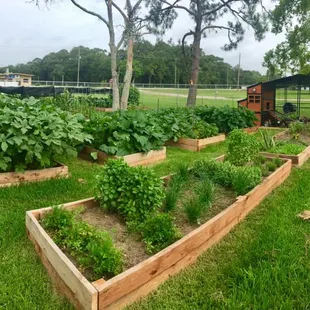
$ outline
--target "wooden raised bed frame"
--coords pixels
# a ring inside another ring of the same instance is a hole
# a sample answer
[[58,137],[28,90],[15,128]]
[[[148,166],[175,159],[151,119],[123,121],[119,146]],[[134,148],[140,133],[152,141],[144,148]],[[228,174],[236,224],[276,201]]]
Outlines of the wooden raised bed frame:
[[293,165],[297,167],[301,167],[310,157],[310,146],[308,146],[304,151],[297,155],[293,155],[279,154],[264,152],[260,153],[261,155],[270,157],[274,158],[289,159],[291,160]]
[[123,156],[117,156],[109,155],[103,152],[90,147],[85,146],[79,154],[79,157],[85,160],[90,161],[94,161],[92,157],[91,158],[91,153],[97,152],[97,158],[96,162],[101,165],[104,165],[108,159],[116,159],[123,158],[126,163],[130,166],[139,166],[137,165],[144,166],[149,165],[157,163],[166,159],[166,149],[164,146],[162,150],[151,151],[147,153],[139,153]]
[[58,163],[58,167],[49,168],[45,169],[37,170],[27,170],[23,173],[10,172],[6,173],[0,173],[0,187],[8,187],[13,185],[17,185],[26,182],[35,182],[50,179],[61,177],[65,177],[69,176],[68,167],[62,164]]
[[111,108],[95,107],[94,106],[95,111],[102,112],[113,112],[113,109]]
[[176,142],[172,141],[168,141],[165,145],[173,146],[192,151],[196,151],[198,152],[209,145],[215,144],[226,140],[226,136],[223,134],[212,137],[203,139],[195,139],[181,138]]
[[[46,268],[60,290],[78,309],[100,310],[105,309],[119,309],[147,295],[172,275],[177,273],[187,266],[195,262],[199,255],[218,242],[227,234],[253,209],[273,190],[283,183],[290,174],[292,165],[291,160],[284,160],[284,164],[247,194],[243,196],[239,196],[233,204],[198,228],[155,255],[105,282],[103,279],[90,283],[58,247],[44,230],[39,222],[46,212],[50,212],[51,208],[29,211],[26,214],[27,233]],[[92,198],[66,204],[62,206],[68,210],[73,210],[81,206],[90,207],[96,206],[97,202]],[[222,156],[217,160],[223,160]],[[166,180],[169,176],[162,178]]]

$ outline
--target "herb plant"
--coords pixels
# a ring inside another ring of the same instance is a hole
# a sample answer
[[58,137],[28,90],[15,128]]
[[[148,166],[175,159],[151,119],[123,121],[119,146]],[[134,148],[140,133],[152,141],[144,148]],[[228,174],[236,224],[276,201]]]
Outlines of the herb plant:
[[142,167],[129,167],[122,159],[116,160],[111,159],[107,161],[100,174],[97,178],[98,179],[97,190],[97,198],[99,201],[102,208],[121,214],[128,221],[133,221],[142,222],[152,213],[162,207],[164,196],[163,181],[154,174],[153,170]]
[[269,152],[278,154],[297,155],[304,151],[304,150],[306,147],[305,146],[301,144],[295,143],[285,142],[287,143],[282,143],[269,150]]
[[27,169],[38,169],[55,166],[56,158],[60,156],[77,156],[76,147],[86,142],[90,143],[92,139],[91,135],[84,133],[83,128],[77,117],[54,106],[32,98],[26,99],[17,99],[1,101],[0,116],[0,171],[16,171],[21,172]]
[[141,232],[143,240],[145,243],[147,252],[151,254],[159,251],[163,249],[171,244],[180,238],[180,234],[177,229],[173,222],[173,220],[169,214],[163,213],[159,213],[149,217],[140,225],[139,224],[139,229]]
[[242,130],[234,130],[229,134],[228,139],[228,149],[227,156],[228,154],[228,159],[233,165],[241,166],[251,161],[258,155],[259,151],[259,143],[256,138]]
[[61,247],[68,251],[71,256],[76,259],[79,264],[84,268],[91,268],[95,280],[100,277],[110,277],[121,272],[123,263],[121,252],[114,247],[113,242],[110,236],[107,232],[99,231],[86,223],[76,219],[75,217],[75,213],[56,207],[42,219],[42,224],[45,229],[52,234],[54,241]]

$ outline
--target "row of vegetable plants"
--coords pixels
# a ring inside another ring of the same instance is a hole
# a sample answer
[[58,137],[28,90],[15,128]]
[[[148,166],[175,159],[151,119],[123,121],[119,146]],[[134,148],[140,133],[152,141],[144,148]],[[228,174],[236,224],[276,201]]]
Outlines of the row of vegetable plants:
[[[60,166],[56,158],[67,156],[76,156],[78,150],[82,155],[86,145],[87,151],[85,157],[92,160],[97,160],[103,153],[104,163],[108,157],[121,157],[130,155],[126,161],[132,165],[147,164],[154,163],[165,159],[166,155],[164,145],[171,141],[177,141],[181,138],[199,139],[217,136],[220,130],[226,133],[234,129],[253,125],[254,114],[246,110],[233,109],[228,107],[218,108],[201,107],[190,109],[185,108],[163,109],[156,111],[144,111],[136,110],[120,111],[112,113],[92,113],[89,119],[80,113],[73,114],[61,109],[48,98],[37,100],[33,98],[23,99],[1,95],[0,100],[0,117],[1,121],[0,136],[0,172],[23,172],[27,170],[34,171],[40,169]],[[18,175],[14,181],[24,178]],[[224,129],[223,122],[228,124]],[[64,98],[72,95],[64,94]],[[68,98],[62,103],[69,102]],[[8,181],[6,175],[4,183]],[[54,172],[56,177],[58,172],[54,171]]]
[[260,147],[259,143],[255,137],[246,133],[242,130],[234,130],[228,135],[228,155],[217,160],[198,160],[191,169],[185,164],[181,165],[176,173],[168,178],[158,178],[150,168],[136,167],[129,167],[122,159],[116,160],[108,160],[102,171],[97,177],[97,185],[96,196],[92,207],[83,206],[83,203],[77,203],[78,207],[72,213],[73,204],[70,204],[70,210],[62,206],[54,207],[48,211],[39,219],[42,226],[53,240],[90,282],[102,278],[107,281],[123,271],[136,265],[194,231],[213,217],[238,201],[240,195],[245,195],[284,164],[280,158],[268,159],[259,155]]
[[203,147],[207,145],[225,140],[225,136],[218,134],[222,133],[226,134],[235,129],[250,127],[254,125],[255,116],[251,111],[244,109],[236,109],[228,107],[215,108],[201,107],[195,108],[167,108],[151,111],[141,111],[137,110],[108,113],[93,114],[87,121],[85,118],[84,127],[86,132],[95,138],[90,149],[84,149],[82,158],[97,159],[100,153],[94,151],[97,150],[111,156],[124,156],[137,153],[146,153],[152,150],[162,150],[165,144],[180,146],[184,143],[186,149],[201,150],[199,146],[196,148],[200,140],[212,137],[218,137],[217,139],[205,141]]

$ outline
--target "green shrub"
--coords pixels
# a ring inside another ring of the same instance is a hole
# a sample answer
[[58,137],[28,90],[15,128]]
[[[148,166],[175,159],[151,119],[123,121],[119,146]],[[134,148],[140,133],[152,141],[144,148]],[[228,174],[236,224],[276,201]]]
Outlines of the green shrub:
[[233,165],[241,166],[253,160],[258,155],[259,151],[259,144],[255,137],[247,133],[242,130],[234,130],[229,134],[228,139],[228,149],[227,156],[228,154],[228,159]]
[[146,245],[146,249],[148,253],[155,253],[165,248],[177,240],[180,236],[180,234],[175,226],[171,217],[169,214],[162,213],[158,213],[147,218],[139,227],[144,241]]
[[121,111],[117,112],[104,114],[104,113],[92,115],[89,121],[85,122],[84,126],[87,133],[93,135],[94,139],[92,146],[108,154],[122,156],[139,152],[148,152],[152,150],[157,150],[162,149],[165,142],[167,140],[162,128],[157,122],[154,116],[144,111]]
[[237,196],[246,194],[248,192],[261,182],[262,177],[262,173],[260,168],[256,167],[244,166],[246,167],[238,167],[238,168],[235,173],[232,180],[232,187],[236,193]]
[[91,136],[87,134],[83,133],[83,128],[77,117],[54,106],[32,98],[21,100],[17,98],[4,100],[5,96],[1,96],[0,121],[0,171],[23,171],[26,169],[39,169],[54,166],[57,157],[62,156],[77,156],[76,147],[86,142],[91,143]]
[[165,196],[164,193],[163,181],[155,175],[155,173],[150,169],[142,167],[129,167],[122,159],[116,160],[111,159],[107,161],[100,174],[97,178],[97,198],[99,201],[102,208],[118,213],[124,216],[127,221],[136,221],[140,222],[146,219],[149,214],[161,208]]
[[105,276],[110,277],[121,272],[123,263],[121,252],[114,247],[113,242],[110,236],[107,232],[98,231],[93,227],[82,221],[75,219],[75,213],[57,207],[47,214],[42,221],[42,225],[47,231],[51,233],[54,240],[60,247],[65,248],[74,259],[84,268],[89,268],[93,271],[95,279]]

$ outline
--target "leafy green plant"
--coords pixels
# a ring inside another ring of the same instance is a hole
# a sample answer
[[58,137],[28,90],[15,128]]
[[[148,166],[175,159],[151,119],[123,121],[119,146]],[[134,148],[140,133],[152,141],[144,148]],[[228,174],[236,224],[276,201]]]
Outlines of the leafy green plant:
[[92,139],[91,135],[84,133],[83,128],[79,121],[78,117],[59,109],[52,105],[31,97],[28,99],[9,99],[5,102],[1,101],[0,116],[0,171],[23,171],[26,169],[39,169],[54,166],[57,157],[62,156],[77,156],[76,147],[86,142],[90,143]]
[[305,146],[300,144],[287,142],[285,143],[279,144],[275,147],[269,150],[269,152],[277,154],[278,154],[297,155],[304,151],[305,147]]
[[102,208],[121,214],[128,221],[136,221],[140,222],[145,220],[150,214],[162,207],[163,200],[165,196],[164,193],[163,181],[155,175],[155,173],[150,169],[142,167],[129,167],[122,159],[116,160],[110,159],[106,164],[97,178],[97,198],[99,201]]
[[195,114],[199,116],[203,120],[208,123],[214,124],[218,127],[220,132],[229,133],[235,129],[239,129],[243,128],[252,127],[254,126],[254,122],[256,119],[254,112],[242,107],[238,108],[232,108],[228,106],[218,107],[220,108],[212,107],[202,106],[194,109]]
[[259,151],[259,144],[257,140],[252,135],[248,134],[242,130],[234,130],[229,134],[228,139],[228,149],[227,156],[228,154],[228,159],[233,165],[241,166],[253,160],[258,155]]
[[238,167],[232,179],[232,187],[236,193],[237,197],[239,195],[244,195],[261,182],[262,177],[262,173],[260,168],[256,167],[244,166],[246,167]]
[[79,264],[83,267],[92,269],[95,278],[105,276],[110,277],[121,272],[123,264],[121,252],[114,247],[112,239],[107,232],[99,231],[86,223],[76,219],[75,214],[60,207],[56,207],[43,218],[42,223],[43,227],[49,232],[51,233],[54,240],[58,245],[68,251],[70,255],[76,259]]
[[152,254],[157,252],[163,249],[171,244],[180,238],[180,234],[177,229],[173,222],[173,220],[169,214],[163,213],[159,213],[149,217],[139,226],[139,230],[140,230],[144,241],[146,245],[146,249],[148,253]]
[[262,130],[259,130],[260,136],[261,134],[262,141],[260,142],[261,144],[261,149],[265,151],[266,151],[276,146],[276,143],[274,138],[272,132],[266,129]]
[[146,111],[120,111],[118,112],[110,113],[106,114],[104,113],[92,115],[89,121],[84,122],[85,131],[90,134],[93,135],[94,139],[92,146],[108,154],[122,156],[139,152],[148,152],[152,150],[157,150],[162,149],[165,142],[167,140],[161,127],[150,113],[149,115]]

